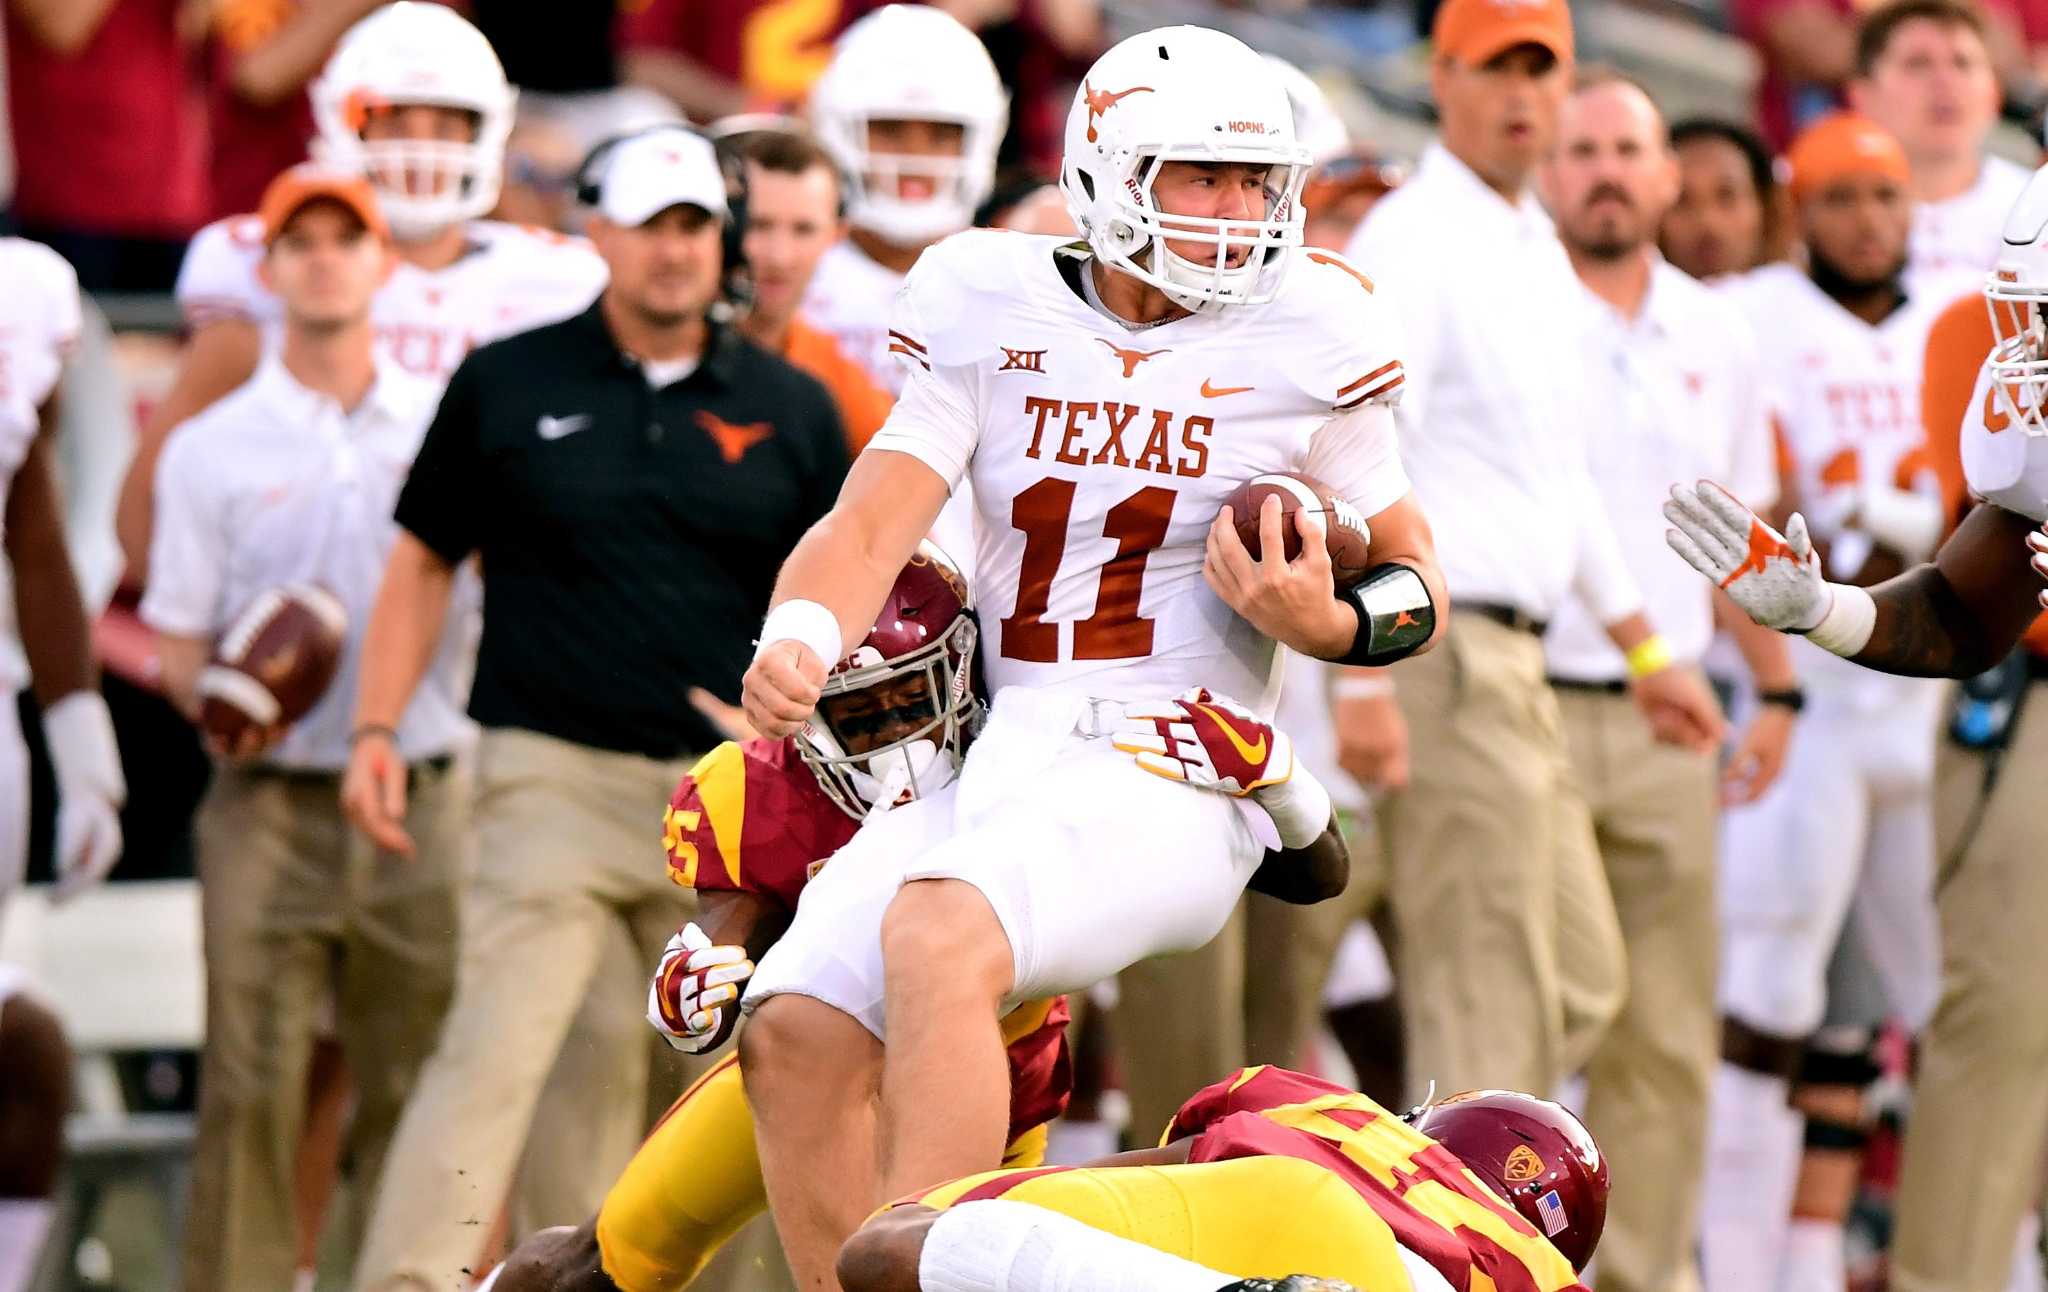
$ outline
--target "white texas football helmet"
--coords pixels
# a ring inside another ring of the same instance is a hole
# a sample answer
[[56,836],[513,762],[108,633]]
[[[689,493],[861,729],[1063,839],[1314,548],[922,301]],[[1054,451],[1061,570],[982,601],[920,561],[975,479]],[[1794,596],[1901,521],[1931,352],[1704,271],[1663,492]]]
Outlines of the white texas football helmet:
[[[442,5],[399,0],[369,14],[346,33],[310,90],[317,131],[316,155],[325,162],[365,175],[377,190],[384,215],[400,240],[424,239],[457,222],[482,216],[495,207],[502,180],[505,144],[512,127],[515,95],[488,40],[463,17]],[[365,140],[361,131],[372,109],[409,103],[451,107],[474,112],[478,123],[471,141]]]
[[[1104,53],[1086,75],[1069,114],[1060,184],[1077,225],[1103,263],[1156,287],[1185,308],[1265,302],[1277,294],[1293,250],[1303,243],[1303,216],[1299,195],[1310,166],[1310,152],[1296,140],[1293,108],[1279,74],[1268,61],[1228,34],[1193,26],[1176,26],[1133,35]],[[1151,189],[1160,165],[1169,160],[1270,165],[1265,218],[1224,220],[1164,214],[1154,204]],[[1214,264],[1201,264],[1169,251],[1167,239],[1219,246]],[[1228,265],[1228,252],[1240,247],[1251,253],[1238,267]]]
[[[950,15],[925,5],[892,4],[870,13],[848,27],[837,42],[830,63],[811,91],[808,112],[819,140],[833,154],[846,177],[849,222],[899,246],[916,246],[965,229],[993,188],[998,150],[1008,121],[1009,98],[980,39]],[[868,145],[868,123],[873,120],[918,120],[958,124],[965,133],[960,157],[917,157],[873,152]],[[905,175],[931,178],[937,190],[928,200],[904,200],[896,182]]]

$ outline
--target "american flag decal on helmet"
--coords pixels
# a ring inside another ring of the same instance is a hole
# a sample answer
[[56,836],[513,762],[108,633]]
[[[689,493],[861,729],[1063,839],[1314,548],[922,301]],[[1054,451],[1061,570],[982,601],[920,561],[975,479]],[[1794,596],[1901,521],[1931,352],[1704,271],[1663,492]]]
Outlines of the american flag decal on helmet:
[[1536,1206],[1542,1221],[1546,1236],[1553,1237],[1566,1228],[1569,1222],[1558,1193],[1555,1189],[1544,1192],[1536,1201]]

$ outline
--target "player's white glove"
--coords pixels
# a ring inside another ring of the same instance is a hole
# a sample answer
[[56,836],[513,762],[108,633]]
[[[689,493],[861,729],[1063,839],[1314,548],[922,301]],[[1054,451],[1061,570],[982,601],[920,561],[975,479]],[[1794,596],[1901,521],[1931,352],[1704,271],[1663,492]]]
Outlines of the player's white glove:
[[1714,581],[1755,622],[1782,631],[1802,634],[1815,644],[1844,657],[1855,657],[1869,641],[1877,611],[1871,595],[1860,587],[1829,582],[1824,577],[1801,514],[1791,515],[1782,536],[1712,481],[1700,481],[1691,491],[1676,485],[1662,512],[1676,528],[1667,531],[1667,543],[1694,568]]
[[647,1018],[673,1049],[688,1053],[701,1053],[714,1047],[723,1034],[724,1006],[736,1002],[755,967],[743,946],[713,944],[698,924],[688,922],[667,943],[650,987]]
[[1793,513],[1782,536],[1717,484],[1703,480],[1694,487],[1674,486],[1662,512],[1675,528],[1667,531],[1667,544],[1698,571],[1716,583],[1754,622],[1786,632],[1808,632],[1822,622],[1833,598],[1801,515]]
[[1330,819],[1331,803],[1326,789],[1296,761],[1288,735],[1237,703],[1198,687],[1175,700],[1127,704],[1111,745],[1133,756],[1139,766],[1156,775],[1237,797],[1251,796],[1271,818],[1284,848],[1305,847],[1322,834]]
[[43,712],[42,721],[58,792],[55,864],[57,879],[50,898],[55,902],[64,902],[105,878],[121,856],[123,841],[119,815],[127,791],[110,715],[99,693],[81,689],[62,697]]

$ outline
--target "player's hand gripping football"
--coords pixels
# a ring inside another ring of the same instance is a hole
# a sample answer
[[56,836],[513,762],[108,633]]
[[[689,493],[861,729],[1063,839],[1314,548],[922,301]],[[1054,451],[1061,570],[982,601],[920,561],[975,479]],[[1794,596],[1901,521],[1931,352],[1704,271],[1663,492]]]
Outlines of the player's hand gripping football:
[[736,945],[714,945],[696,922],[687,923],[668,941],[650,986],[647,1018],[673,1049],[687,1053],[702,1053],[716,1047],[726,1036],[726,1006],[735,1004],[755,968],[744,947]]
[[1727,592],[1731,599],[1757,623],[1785,632],[1805,632],[1820,624],[1830,608],[1833,598],[1801,515],[1793,513],[1782,536],[1721,487],[1705,479],[1693,487],[1675,486],[1662,511],[1674,528],[1666,534],[1668,545],[1692,566]]
[[812,649],[793,639],[773,642],[760,652],[743,675],[742,706],[745,719],[762,736],[780,740],[800,732],[818,702],[829,668]]
[[1294,772],[1294,758],[1289,737],[1238,704],[1198,687],[1175,700],[1127,704],[1121,725],[1111,738],[1114,748],[1133,755],[1139,766],[1156,775],[1241,798],[1264,787],[1284,783]]
[[1358,631],[1356,615],[1337,599],[1322,517],[1305,507],[1291,514],[1301,543],[1299,555],[1290,561],[1285,556],[1282,506],[1277,497],[1268,497],[1259,514],[1261,557],[1255,560],[1238,534],[1230,507],[1223,508],[1207,534],[1203,572],[1206,583],[1229,607],[1263,634],[1302,653],[1321,658],[1334,658],[1348,649]]

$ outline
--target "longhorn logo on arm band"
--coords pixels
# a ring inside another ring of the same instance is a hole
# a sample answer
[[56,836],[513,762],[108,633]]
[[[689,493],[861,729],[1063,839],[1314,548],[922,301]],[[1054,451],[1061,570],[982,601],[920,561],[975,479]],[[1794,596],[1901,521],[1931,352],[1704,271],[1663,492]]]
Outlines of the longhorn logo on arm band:
[[1353,607],[1359,618],[1359,631],[1350,652],[1335,662],[1353,665],[1381,665],[1391,663],[1412,654],[1428,641],[1436,623],[1436,611],[1424,580],[1412,566],[1390,561],[1370,569],[1357,585],[1338,595]]

